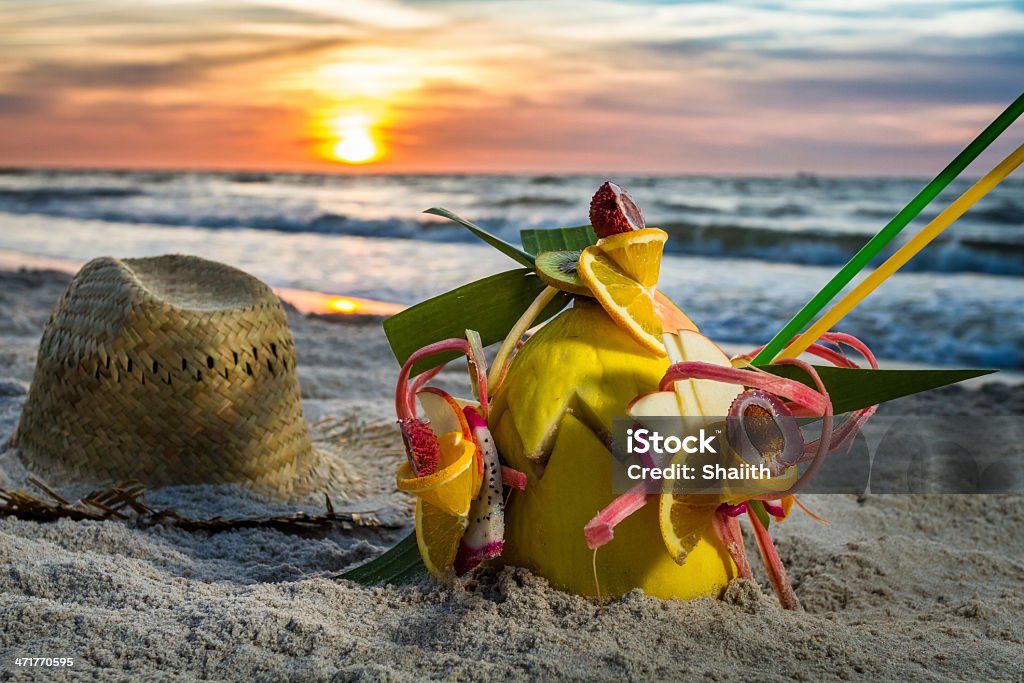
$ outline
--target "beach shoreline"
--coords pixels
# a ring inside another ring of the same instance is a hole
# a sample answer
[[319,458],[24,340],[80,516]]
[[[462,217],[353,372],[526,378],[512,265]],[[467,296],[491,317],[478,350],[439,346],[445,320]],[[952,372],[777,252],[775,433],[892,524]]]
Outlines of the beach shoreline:
[[[172,670],[187,678],[415,680],[424,677],[467,680],[675,678],[836,680],[849,678],[1013,680],[1024,667],[1024,495],[951,496],[809,495],[804,502],[831,524],[826,527],[799,512],[772,531],[806,612],[783,612],[756,567],[758,585],[737,580],[721,600],[663,601],[635,592],[602,604],[553,589],[543,580],[519,569],[487,570],[454,587],[440,587],[428,578],[410,586],[367,588],[331,578],[381,552],[408,530],[412,500],[393,491],[393,470],[403,457],[397,432],[370,448],[360,441],[360,430],[391,423],[395,364],[378,322],[322,320],[290,310],[304,409],[315,440],[345,451],[346,466],[363,477],[347,499],[333,501],[337,508],[374,511],[399,528],[332,530],[306,536],[250,528],[212,534],[113,521],[39,523],[0,517],[0,674],[41,675],[14,666],[15,657],[75,657],[74,672],[101,679],[151,677]],[[4,270],[0,272],[0,441],[8,441],[31,378],[41,328],[71,276],[58,271]],[[1024,384],[981,382],[969,389],[951,387],[886,405],[889,414],[1024,414]],[[191,486],[146,492],[147,504],[201,517],[237,512],[254,515],[323,508],[315,498],[300,506],[271,505],[235,487]],[[443,372],[439,385],[463,392],[463,369]],[[0,487],[10,486],[14,464],[0,459]]]

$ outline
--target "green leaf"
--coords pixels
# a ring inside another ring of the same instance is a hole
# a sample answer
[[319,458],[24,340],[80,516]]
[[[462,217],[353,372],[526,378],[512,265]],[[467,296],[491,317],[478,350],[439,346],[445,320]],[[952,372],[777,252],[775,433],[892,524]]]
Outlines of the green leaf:
[[[996,372],[988,369],[927,370],[883,370],[840,368],[828,366],[815,366],[832,400],[834,413],[839,414],[861,409],[880,403]],[[799,381],[811,387],[815,386],[808,374],[797,366],[787,365],[766,365],[761,368],[776,375]]]
[[482,340],[477,330],[467,329],[465,335],[470,347],[469,363],[467,364],[467,368],[469,376],[469,381],[473,391],[474,397],[477,401],[481,400],[477,376],[478,362],[479,368],[485,375],[487,370],[486,363],[486,357]]
[[528,268],[532,268],[535,262],[532,255],[488,232],[482,228],[444,208],[432,207],[423,213],[435,215],[449,219],[463,226],[486,243]]
[[[414,351],[428,344],[448,338],[463,338],[468,328],[478,330],[484,346],[502,341],[525,311],[547,285],[528,269],[516,269],[482,279],[420,303],[385,320],[383,327],[392,350],[399,364],[403,364]],[[572,296],[560,291],[535,321],[539,323],[558,313],[570,302]],[[416,364],[412,372],[413,376],[454,358],[460,354],[453,353],[434,356]]]
[[425,574],[426,570],[421,560],[414,531],[380,556],[354,569],[345,572],[334,578],[349,580],[367,586],[386,584],[400,585],[413,582]]
[[763,504],[760,500],[752,499],[747,501],[748,508],[752,511],[767,531],[771,522],[771,518],[768,514]]
[[525,229],[520,232],[523,247],[526,251],[535,256],[542,252],[560,250],[580,250],[597,243],[597,237],[590,225],[552,229]]

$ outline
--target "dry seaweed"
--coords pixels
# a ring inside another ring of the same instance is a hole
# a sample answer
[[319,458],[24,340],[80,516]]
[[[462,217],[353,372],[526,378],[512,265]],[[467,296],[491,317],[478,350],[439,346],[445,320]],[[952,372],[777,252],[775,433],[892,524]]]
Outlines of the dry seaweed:
[[325,514],[309,514],[301,511],[290,515],[255,517],[216,517],[201,519],[189,517],[173,509],[153,509],[142,501],[145,487],[135,482],[126,482],[92,492],[77,501],[69,502],[37,479],[29,478],[30,482],[46,494],[49,500],[21,491],[0,490],[0,517],[8,516],[39,522],[53,522],[61,519],[100,521],[118,519],[144,526],[166,525],[189,531],[202,531],[214,533],[245,528],[270,529],[289,534],[308,535],[339,529],[347,531],[357,528],[393,528],[370,513],[336,511],[329,497],[325,494]]

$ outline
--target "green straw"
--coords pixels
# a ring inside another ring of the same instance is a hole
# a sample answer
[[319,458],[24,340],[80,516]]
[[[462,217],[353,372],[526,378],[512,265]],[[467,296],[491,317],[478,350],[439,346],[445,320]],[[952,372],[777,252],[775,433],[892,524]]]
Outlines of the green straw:
[[850,260],[775,336],[751,362],[756,365],[764,365],[772,362],[794,336],[822,310],[850,281],[943,190],[1003,132],[1024,112],[1024,93],[1022,93],[915,197],[910,203],[891,219],[889,223],[857,252]]

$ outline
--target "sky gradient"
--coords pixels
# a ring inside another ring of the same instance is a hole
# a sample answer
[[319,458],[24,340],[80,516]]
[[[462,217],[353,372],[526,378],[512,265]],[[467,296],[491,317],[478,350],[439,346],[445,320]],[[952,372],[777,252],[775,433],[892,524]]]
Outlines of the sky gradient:
[[[1024,88],[1024,2],[811,1],[722,3],[705,2],[313,0],[210,1],[160,0],[0,0],[0,166],[26,166],[303,170],[353,172],[746,173],[933,174]],[[1001,151],[1024,140],[1024,126],[1018,123],[999,141]],[[375,154],[370,164],[350,165],[336,157]]]

